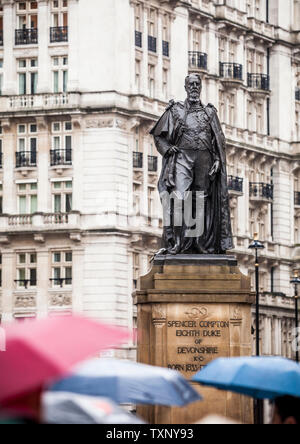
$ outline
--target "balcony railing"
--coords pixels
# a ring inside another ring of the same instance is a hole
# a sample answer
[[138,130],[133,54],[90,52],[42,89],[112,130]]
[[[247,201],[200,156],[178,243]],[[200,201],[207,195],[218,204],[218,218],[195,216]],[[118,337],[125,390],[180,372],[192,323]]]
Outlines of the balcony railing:
[[16,168],[27,167],[36,167],[37,165],[37,155],[36,151],[23,151],[19,152],[16,152]]
[[43,215],[43,221],[45,225],[53,225],[68,224],[69,220],[69,214],[67,213],[49,213]]
[[300,192],[295,192],[294,195],[294,205],[296,206],[300,206]]
[[268,75],[262,74],[256,74],[248,73],[247,80],[248,87],[251,88],[259,90],[268,91],[270,90],[270,78]]
[[37,280],[35,279],[24,279],[20,280],[16,280],[13,282],[17,283],[18,287],[25,287],[23,288],[27,289],[29,285],[30,286],[32,287],[37,285]]
[[157,38],[152,36],[148,36],[148,50],[152,52],[157,52]]
[[8,218],[8,226],[11,227],[23,226],[27,226],[32,224],[32,215],[30,214],[21,214],[17,215],[9,215]]
[[30,28],[28,29],[19,29],[15,30],[15,45],[20,45],[37,44],[38,42],[38,29],[36,28]]
[[50,150],[50,164],[51,166],[68,165],[72,165],[72,149],[67,149],[65,150]]
[[135,31],[135,45],[140,48],[142,48],[142,32],[138,31]]
[[157,172],[158,166],[158,160],[156,156],[148,156],[148,171],[151,172]]
[[162,41],[162,48],[163,56],[168,57],[169,57],[170,53],[170,50],[169,52],[170,45],[168,41]]
[[207,54],[205,53],[194,51],[189,51],[189,67],[192,68],[207,70]]
[[267,200],[273,200],[273,191],[274,187],[272,184],[258,183],[250,182],[250,197],[266,199]]
[[243,178],[231,176],[228,176],[228,190],[234,191],[239,193],[243,193]]
[[0,46],[3,46],[3,30],[0,30]]
[[298,101],[300,101],[300,88],[297,88],[295,92],[295,99]]
[[50,282],[52,282],[54,286],[61,286],[59,287],[63,288],[64,284],[67,285],[72,285],[72,278],[52,278],[51,277]]
[[233,63],[224,63],[220,62],[220,77],[221,77],[225,79],[231,79],[243,81],[243,67],[241,64]]
[[133,167],[136,168],[143,168],[143,153],[139,152],[133,152]]
[[51,43],[60,42],[68,42],[68,27],[66,26],[62,26],[60,27],[51,27],[50,30],[50,41]]

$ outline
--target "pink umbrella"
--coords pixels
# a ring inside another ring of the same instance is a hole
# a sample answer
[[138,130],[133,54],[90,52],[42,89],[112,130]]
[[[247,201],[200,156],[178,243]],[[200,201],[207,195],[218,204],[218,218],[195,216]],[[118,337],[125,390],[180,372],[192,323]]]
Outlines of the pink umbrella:
[[79,317],[51,317],[44,320],[32,321],[22,324],[11,324],[4,326],[6,334],[6,351],[0,353],[0,401],[2,405],[6,402],[39,389],[45,384],[55,380],[69,373],[71,367],[104,349],[112,348],[129,340],[129,334],[127,330],[113,327]]

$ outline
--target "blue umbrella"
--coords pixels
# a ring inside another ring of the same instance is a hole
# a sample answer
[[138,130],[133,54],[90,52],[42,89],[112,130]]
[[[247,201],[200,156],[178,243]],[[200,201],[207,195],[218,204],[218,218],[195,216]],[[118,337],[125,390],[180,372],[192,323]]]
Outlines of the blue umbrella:
[[163,368],[140,364],[128,361],[101,359],[93,359],[83,364],[69,377],[62,380],[55,384],[50,390],[57,391],[69,392],[86,395],[106,397],[120,404],[130,403],[172,406],[183,406],[196,401],[203,399],[184,377],[179,372]]
[[296,397],[300,397],[300,365],[288,359],[277,357],[241,357],[239,358],[217,359],[213,361],[205,368],[194,376],[192,380],[208,386],[212,386],[219,389],[238,393],[250,396],[259,399],[276,399],[274,398],[288,395]]

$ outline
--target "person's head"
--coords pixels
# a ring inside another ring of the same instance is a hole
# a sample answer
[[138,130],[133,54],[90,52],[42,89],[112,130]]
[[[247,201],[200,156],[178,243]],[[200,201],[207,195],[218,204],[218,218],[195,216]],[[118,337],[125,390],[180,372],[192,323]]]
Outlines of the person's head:
[[274,408],[272,424],[279,425],[285,424],[289,424],[300,425],[300,398],[293,397],[289,396],[279,397],[279,398],[275,399],[274,404]]
[[197,74],[191,74],[185,78],[185,88],[187,93],[188,99],[191,102],[197,102],[200,100],[200,96],[202,89],[202,82],[200,76]]

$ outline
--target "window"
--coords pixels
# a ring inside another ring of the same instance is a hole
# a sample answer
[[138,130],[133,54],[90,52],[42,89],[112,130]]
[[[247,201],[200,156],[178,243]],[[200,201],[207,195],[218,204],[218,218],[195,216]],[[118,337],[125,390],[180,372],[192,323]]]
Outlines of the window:
[[38,70],[37,69],[38,63],[37,59],[18,59],[18,68],[19,90],[19,95],[23,95],[30,94],[32,95],[37,93]]
[[21,215],[29,214],[33,214],[37,212],[37,182],[33,183],[27,183],[17,184],[18,204],[18,213]]
[[152,98],[154,98],[155,94],[155,66],[153,65],[149,65],[148,68],[148,80],[149,96]]
[[53,57],[52,59],[53,87],[53,91],[54,93],[58,93],[67,92],[68,74],[68,57],[66,56],[62,56],[60,57]]
[[140,93],[141,87],[141,62],[140,60],[136,60],[135,71],[135,85],[137,93]]
[[3,6],[1,6],[0,9],[0,46],[3,46]]
[[3,185],[4,184],[0,183],[0,214],[3,214]]
[[157,12],[154,8],[150,8],[149,12],[148,13],[148,35],[153,37],[157,37]]
[[56,0],[58,1],[53,1],[51,2],[52,22],[52,27],[67,27],[68,25],[68,1],[66,0]]
[[59,165],[66,164],[64,165],[72,164],[72,124],[71,120],[66,122],[56,122],[52,124],[52,137],[51,160],[51,166]]
[[156,192],[155,188],[152,187],[148,187],[148,218],[153,218],[155,215],[155,192]]
[[[3,81],[3,59],[0,59],[0,95],[2,95]],[[0,44],[1,42],[1,30],[0,32]]]
[[140,216],[141,214],[141,207],[142,191],[142,187],[140,184],[134,183],[133,186],[133,212],[134,216]]
[[51,43],[60,42],[68,42],[68,0],[59,0],[57,1],[51,1],[51,18],[50,41]]
[[16,282],[18,287],[21,288],[35,287],[37,284],[37,257],[36,253],[32,252],[28,252],[24,253],[17,253],[17,277]]
[[222,123],[226,122],[226,117],[225,100],[225,96],[223,92],[221,90],[219,93],[219,105],[220,119]]
[[190,32],[191,32],[192,36],[192,46],[191,51],[200,52],[201,52],[202,44],[202,34],[201,30],[194,28],[192,28]]
[[247,128],[249,131],[253,131],[253,105],[252,101],[248,100],[247,103]]
[[30,28],[37,29],[38,27],[38,16],[37,12],[38,8],[38,3],[36,0],[35,2],[29,1],[24,1],[26,2],[21,2],[17,3],[17,15],[18,27],[20,30],[23,29],[32,29]]
[[3,166],[3,146],[2,133],[2,129],[0,125],[0,170]]
[[52,253],[52,263],[51,267],[52,269],[51,274],[51,278],[52,286],[55,287],[60,286],[58,287],[71,286],[72,284],[72,266],[73,256],[71,251],[56,251]]
[[53,213],[68,213],[72,211],[72,180],[66,181],[58,181],[52,182],[53,207]]
[[138,253],[133,253],[133,288],[136,289],[137,287],[138,281],[140,274],[140,254]]
[[163,71],[163,81],[162,88],[163,96],[167,101],[168,97],[168,84],[169,84],[168,80],[169,76],[169,72],[168,69],[164,68]]
[[25,167],[36,166],[37,160],[37,124],[19,124],[18,127],[17,145],[16,166],[17,168],[21,167]]
[[0,287],[2,287],[2,254],[0,254]]
[[219,37],[219,61],[223,63],[226,63],[227,61],[226,49],[227,43],[225,38],[221,37],[220,39]]

